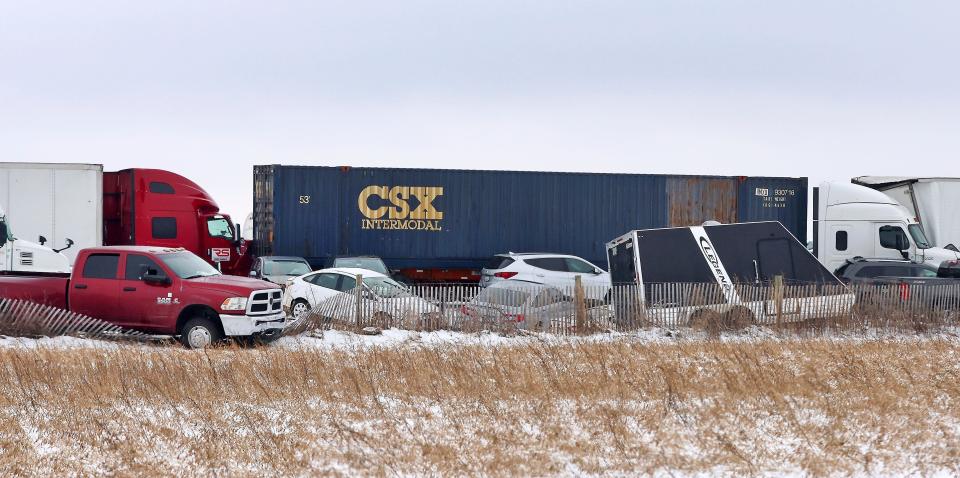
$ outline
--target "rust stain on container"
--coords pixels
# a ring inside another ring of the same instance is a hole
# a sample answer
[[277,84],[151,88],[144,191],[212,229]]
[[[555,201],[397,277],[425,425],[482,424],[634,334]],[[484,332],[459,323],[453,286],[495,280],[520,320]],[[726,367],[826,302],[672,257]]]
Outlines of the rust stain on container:
[[732,223],[737,221],[737,180],[730,178],[678,177],[667,178],[666,186],[668,209],[668,221],[670,227],[683,227],[700,225],[709,220],[718,221],[722,223]]

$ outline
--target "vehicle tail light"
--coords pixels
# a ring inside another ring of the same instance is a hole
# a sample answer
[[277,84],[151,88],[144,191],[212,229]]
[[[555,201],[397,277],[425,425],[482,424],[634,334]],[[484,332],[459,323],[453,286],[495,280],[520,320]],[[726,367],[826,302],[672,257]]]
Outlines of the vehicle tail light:
[[900,294],[901,300],[905,301],[910,299],[910,289],[909,284],[905,283],[901,283],[900,286]]
[[512,277],[517,275],[517,272],[498,272],[494,274],[494,276],[499,278],[508,279]]

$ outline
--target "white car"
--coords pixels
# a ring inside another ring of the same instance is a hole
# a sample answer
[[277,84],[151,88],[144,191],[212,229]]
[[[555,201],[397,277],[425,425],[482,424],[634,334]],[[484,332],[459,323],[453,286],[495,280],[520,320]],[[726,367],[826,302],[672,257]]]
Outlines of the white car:
[[601,301],[606,297],[611,287],[611,281],[609,273],[585,260],[576,256],[541,253],[507,253],[494,256],[486,262],[481,272],[481,287],[487,287],[500,281],[517,280],[548,285],[558,288],[571,295],[575,282],[575,277],[579,275],[583,284],[585,297],[590,300]]
[[285,312],[296,319],[315,309],[324,316],[346,320],[356,313],[356,275],[362,275],[363,287],[361,294],[361,311],[364,317],[377,319],[380,323],[392,324],[399,321],[414,321],[421,318],[436,318],[439,314],[439,308],[419,297],[412,294],[402,285],[383,274],[360,268],[329,268],[308,273],[290,280],[284,291],[282,306]]

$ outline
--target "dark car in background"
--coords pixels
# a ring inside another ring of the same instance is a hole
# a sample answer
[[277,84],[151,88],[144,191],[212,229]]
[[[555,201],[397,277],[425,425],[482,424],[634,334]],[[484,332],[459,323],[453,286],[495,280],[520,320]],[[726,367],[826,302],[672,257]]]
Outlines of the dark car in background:
[[854,258],[836,270],[835,275],[845,283],[884,283],[906,281],[917,283],[925,279],[938,279],[938,268],[924,263],[915,263],[908,260]]
[[288,280],[308,273],[312,271],[310,264],[302,257],[288,256],[264,256],[256,258],[250,272],[250,277],[265,280],[280,285],[282,288],[286,286]]
[[[938,267],[923,263],[917,263],[906,260],[858,258],[850,260],[835,271],[835,275],[843,282],[853,285],[858,297],[858,303],[865,305],[883,298],[897,298],[901,301],[909,301],[922,305],[939,308],[956,309],[960,306],[960,261],[945,262]],[[885,288],[895,288],[895,291],[881,292]]]

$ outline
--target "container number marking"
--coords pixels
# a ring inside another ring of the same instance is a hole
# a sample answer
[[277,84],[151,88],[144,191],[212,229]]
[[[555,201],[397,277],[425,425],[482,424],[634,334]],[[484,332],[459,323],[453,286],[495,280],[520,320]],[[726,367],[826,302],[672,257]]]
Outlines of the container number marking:
[[796,191],[793,189],[773,189],[771,194],[771,190],[768,188],[755,188],[755,195],[761,199],[761,207],[768,208],[785,208],[787,199],[796,196]]
[[303,195],[299,196],[299,203],[302,204],[309,204],[310,202],[311,196],[309,195]]

